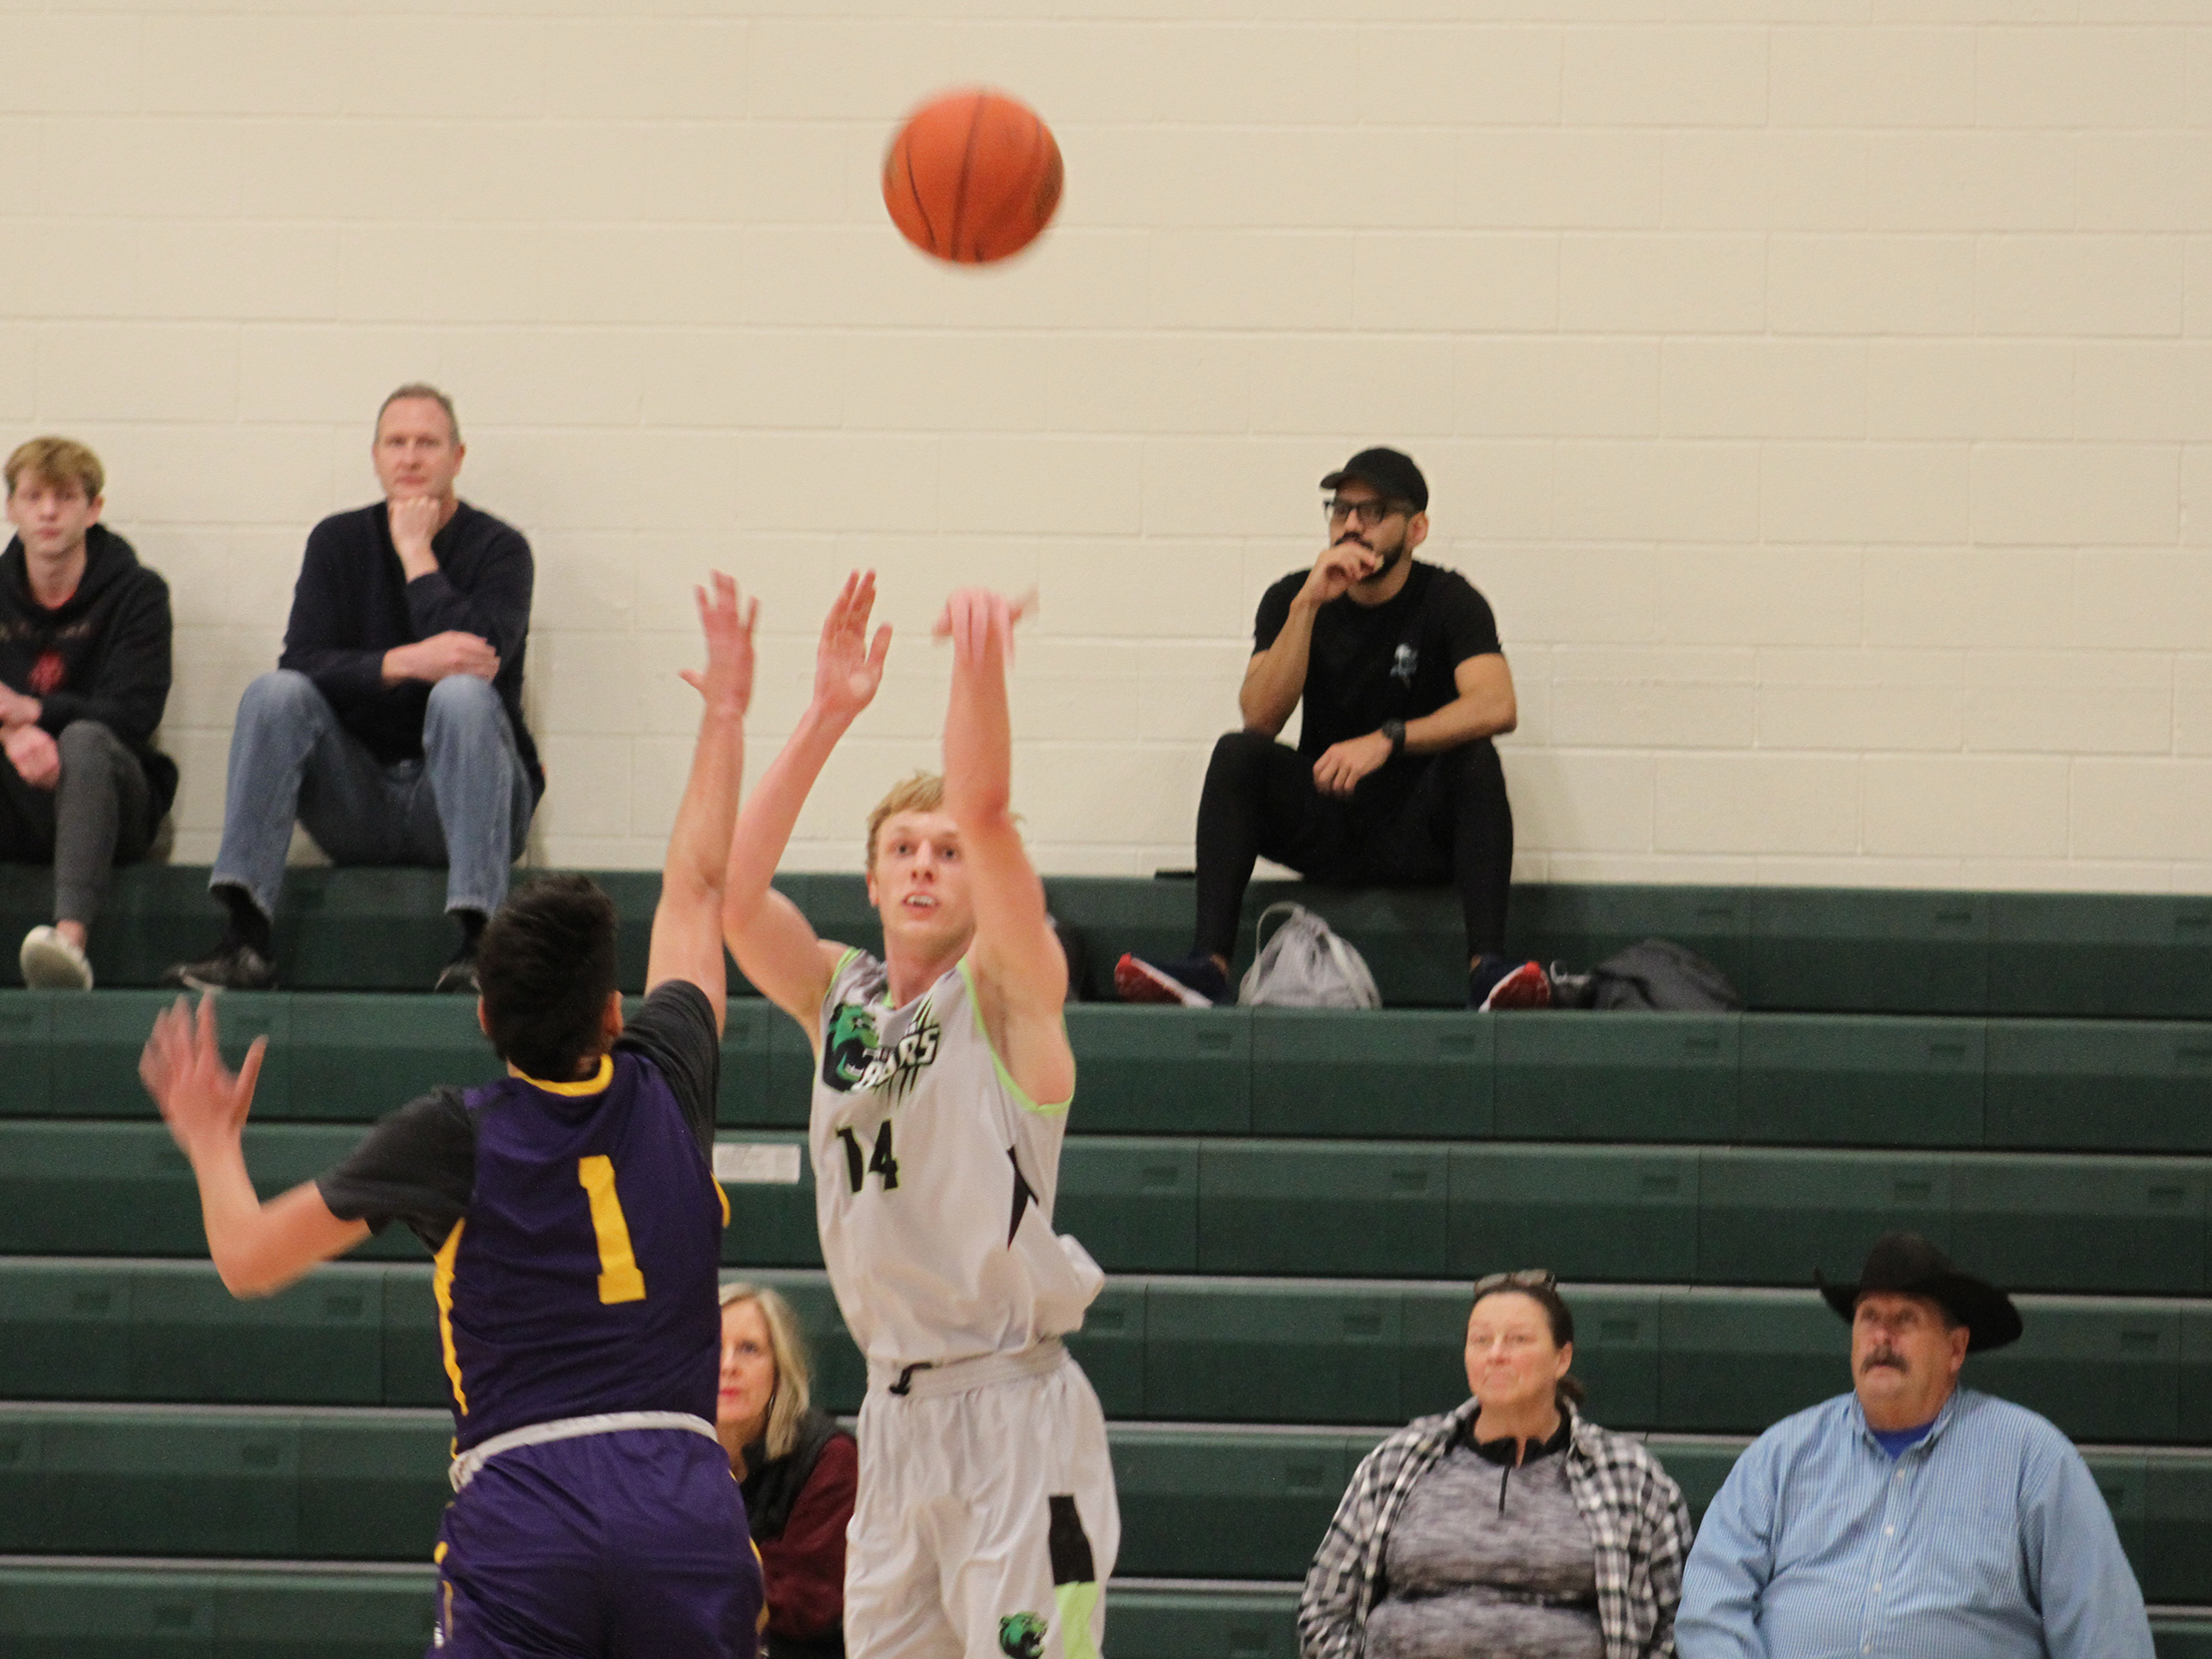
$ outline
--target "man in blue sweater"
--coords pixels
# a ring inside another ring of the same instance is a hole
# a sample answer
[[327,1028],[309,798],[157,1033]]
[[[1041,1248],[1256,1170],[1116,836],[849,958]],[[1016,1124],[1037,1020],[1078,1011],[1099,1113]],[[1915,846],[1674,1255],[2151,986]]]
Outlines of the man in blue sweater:
[[230,752],[224,831],[210,886],[229,914],[225,934],[210,955],[169,968],[165,982],[205,989],[263,989],[276,983],[273,925],[294,819],[335,863],[447,865],[447,909],[459,928],[458,950],[437,978],[436,989],[475,993],[475,940],[503,896],[545,782],[519,703],[534,572],[531,551],[518,530],[458,499],[454,485],[465,454],[451,400],[432,386],[412,382],[390,393],[379,411],[371,453],[384,500],[326,518],[310,533],[277,669],[253,681],[241,701]]

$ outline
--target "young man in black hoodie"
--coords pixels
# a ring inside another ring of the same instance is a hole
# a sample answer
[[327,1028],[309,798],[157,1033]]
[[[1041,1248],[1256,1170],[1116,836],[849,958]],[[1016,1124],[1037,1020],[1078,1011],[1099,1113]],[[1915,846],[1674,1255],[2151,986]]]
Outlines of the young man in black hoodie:
[[86,952],[89,928],[99,913],[113,862],[143,857],[176,793],[178,769],[152,745],[171,687],[171,615],[166,582],[138,561],[130,544],[101,525],[105,469],[89,447],[51,435],[23,443],[5,462],[6,512],[17,533],[0,556],[0,736],[7,764],[0,767],[0,860],[54,863],[56,922],[30,930],[19,955],[25,983],[34,987],[91,989],[93,974]]
[[277,670],[254,680],[242,698],[230,748],[223,837],[210,885],[230,916],[225,933],[209,956],[168,968],[164,982],[204,989],[264,989],[276,982],[273,926],[295,818],[335,864],[446,864],[446,909],[460,929],[459,947],[434,988],[475,994],[474,949],[487,916],[500,904],[545,782],[519,701],[533,584],[532,554],[521,532],[459,499],[454,486],[465,452],[450,399],[434,387],[412,382],[390,393],[378,413],[371,455],[384,500],[322,519],[308,538]]

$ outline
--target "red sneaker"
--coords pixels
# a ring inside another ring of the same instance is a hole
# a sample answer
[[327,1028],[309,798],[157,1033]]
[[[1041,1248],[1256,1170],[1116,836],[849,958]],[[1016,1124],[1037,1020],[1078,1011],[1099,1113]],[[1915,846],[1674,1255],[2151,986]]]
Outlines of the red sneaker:
[[1480,1007],[1485,1011],[1546,1009],[1552,1004],[1552,989],[1548,975],[1539,963],[1529,960],[1505,975],[1494,984]]
[[1125,953],[1117,962],[1114,972],[1114,984],[1117,996],[1125,1003],[1133,1003],[1208,1008],[1217,1005],[1213,997],[1131,953]]

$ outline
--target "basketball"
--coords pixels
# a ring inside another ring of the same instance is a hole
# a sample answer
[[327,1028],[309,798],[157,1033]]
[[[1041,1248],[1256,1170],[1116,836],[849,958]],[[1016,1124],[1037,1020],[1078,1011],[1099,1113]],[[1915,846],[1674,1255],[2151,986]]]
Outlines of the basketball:
[[884,162],[881,192],[893,223],[912,245],[939,259],[962,265],[1001,261],[1028,246],[1048,224],[1059,202],[1063,164],[1051,131],[1031,109],[1013,98],[989,90],[969,89],[942,95],[916,110],[893,139]]

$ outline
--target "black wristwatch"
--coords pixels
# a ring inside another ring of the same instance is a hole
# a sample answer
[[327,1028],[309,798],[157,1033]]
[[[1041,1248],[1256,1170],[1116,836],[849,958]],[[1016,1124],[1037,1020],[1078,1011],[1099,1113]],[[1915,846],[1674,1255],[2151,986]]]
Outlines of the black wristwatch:
[[1404,753],[1406,735],[1405,724],[1402,720],[1392,719],[1384,721],[1380,728],[1380,734],[1388,741],[1392,760],[1399,757]]

